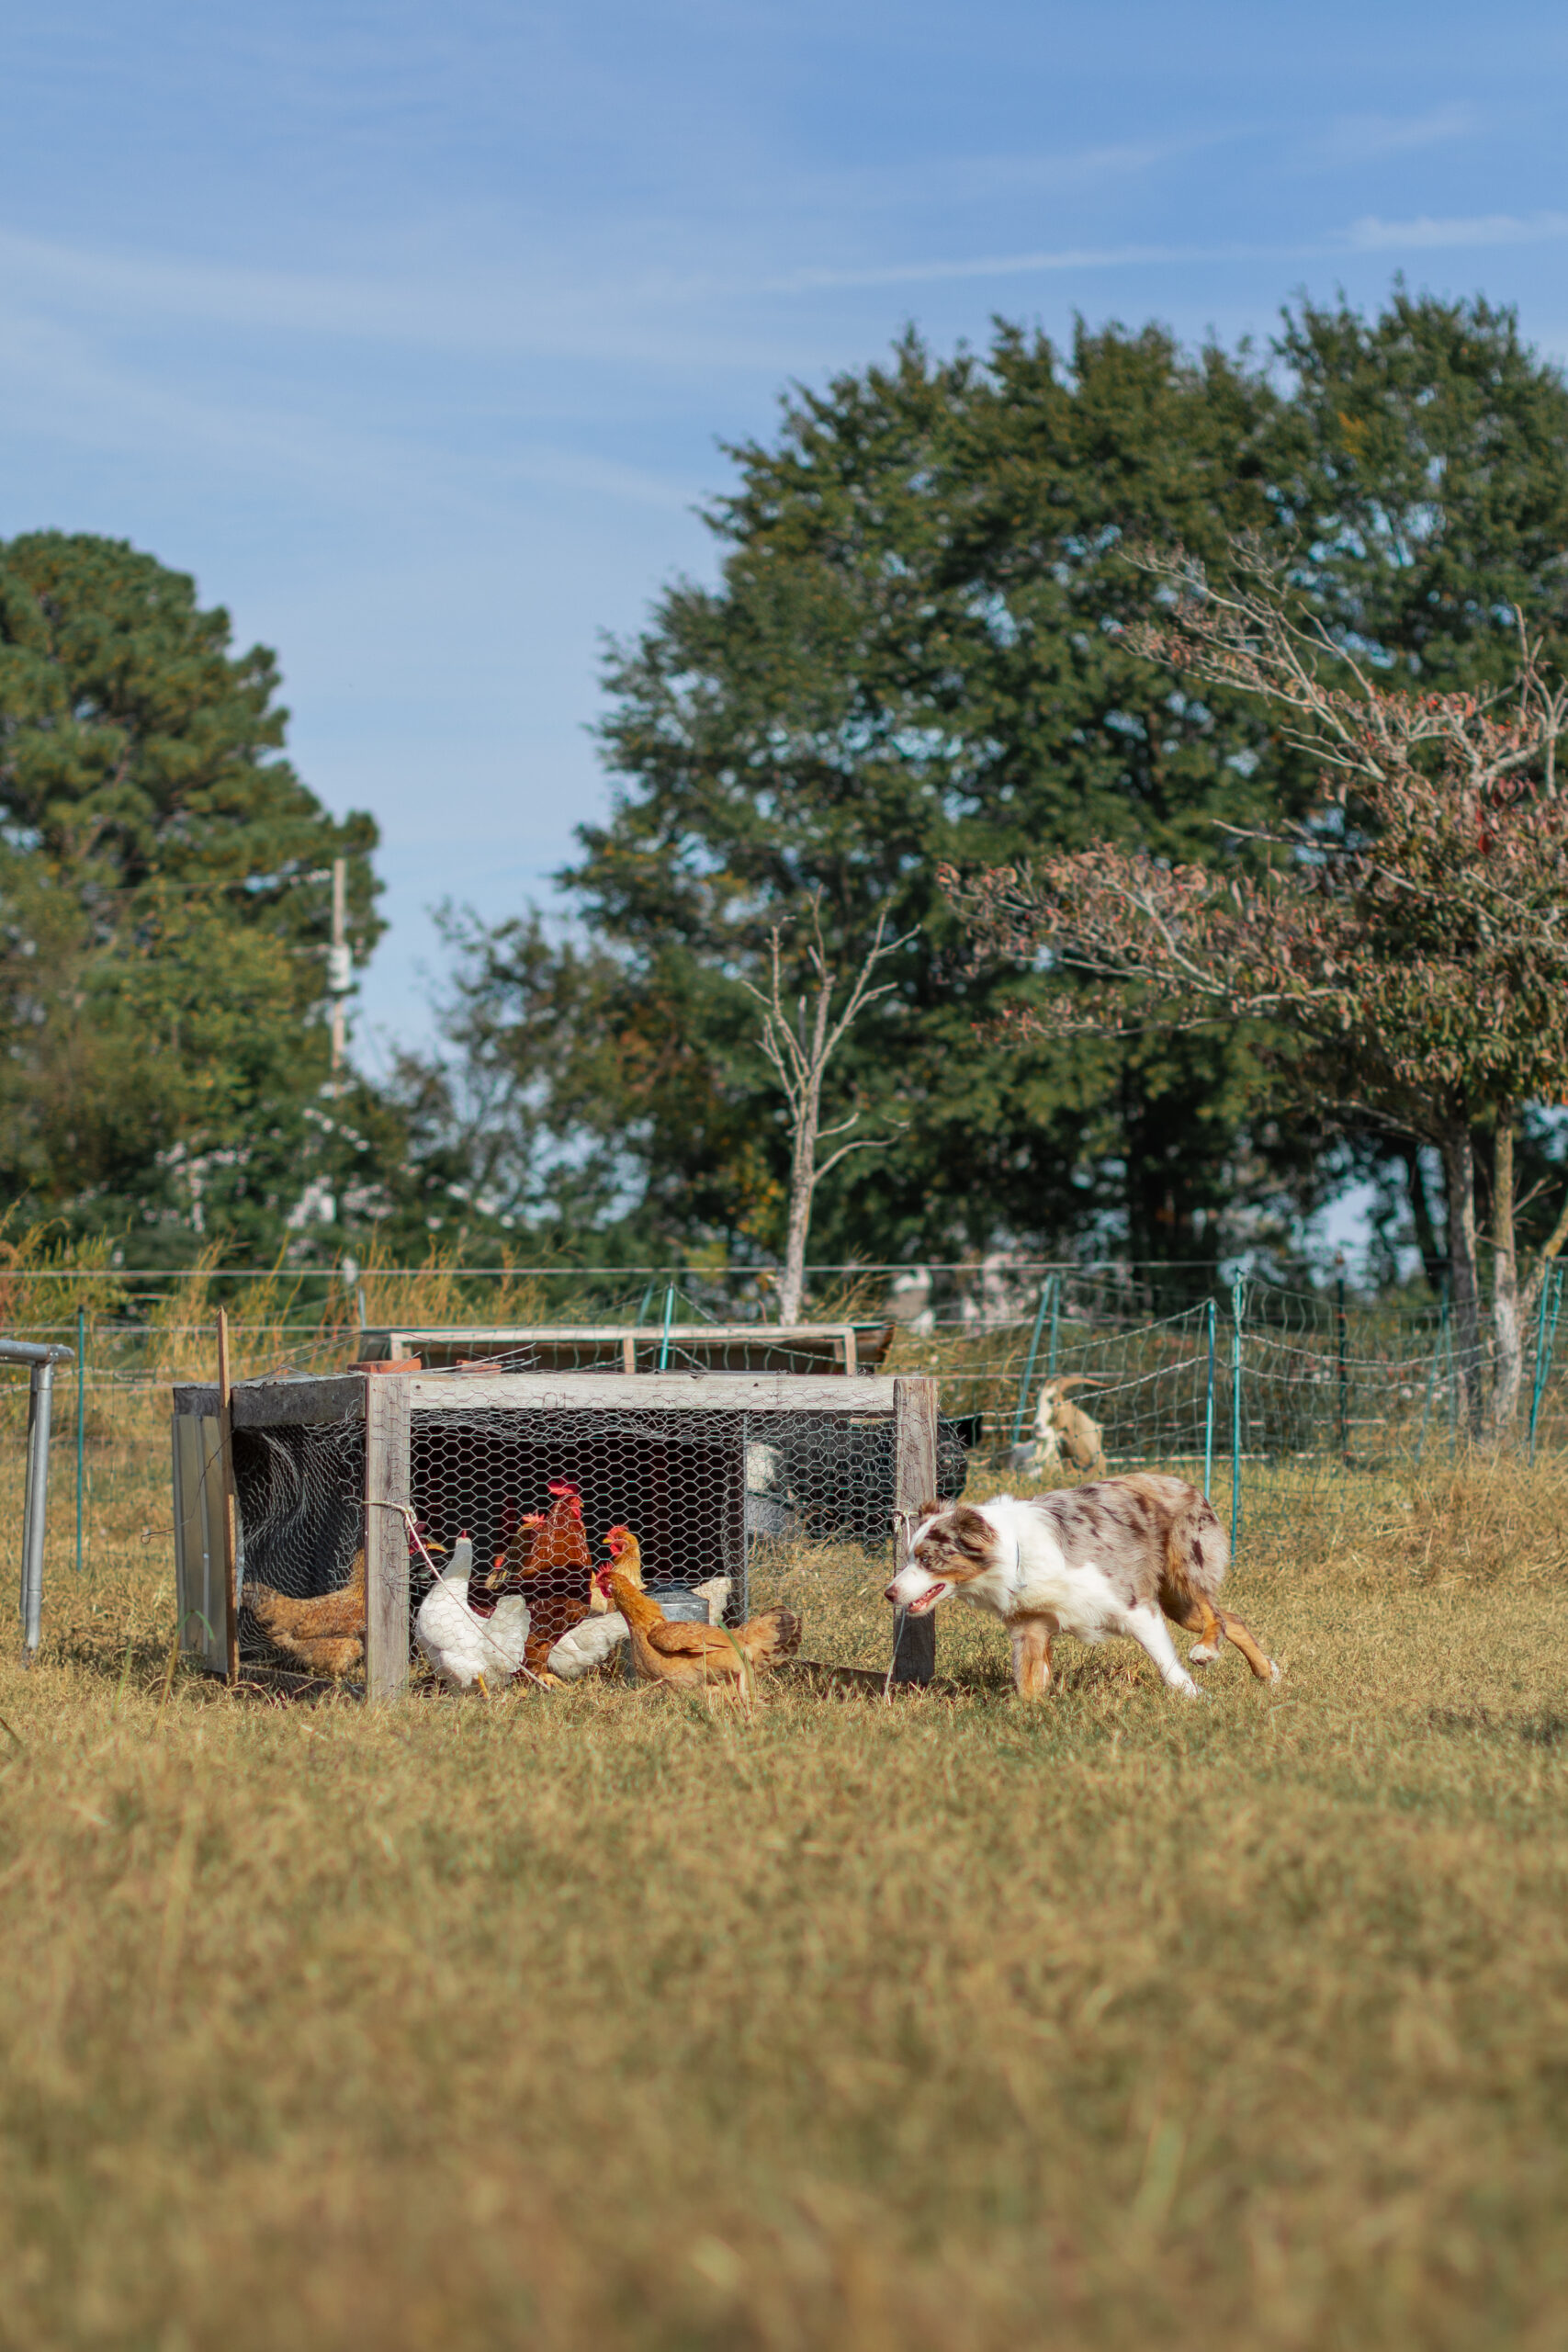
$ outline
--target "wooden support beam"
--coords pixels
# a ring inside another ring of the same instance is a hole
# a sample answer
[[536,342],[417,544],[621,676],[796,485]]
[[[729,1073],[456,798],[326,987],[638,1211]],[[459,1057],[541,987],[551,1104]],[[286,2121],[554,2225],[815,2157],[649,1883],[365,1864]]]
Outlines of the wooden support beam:
[[[938,1381],[931,1376],[907,1376],[894,1379],[895,1405],[895,1542],[896,1573],[908,1564],[908,1534],[922,1510],[937,1492]],[[934,1614],[911,1618],[900,1610],[895,1613],[893,1681],[930,1684],[936,1668],[936,1630]]]
[[[620,1373],[425,1373],[407,1375],[412,1410],[460,1412],[496,1408],[546,1412],[612,1409],[622,1405],[637,1409],[818,1414],[875,1419],[891,1416],[897,1382],[869,1374],[830,1378],[799,1374],[705,1373],[690,1371],[643,1374],[631,1377]],[[382,1378],[376,1388],[393,1385]]]
[[366,1673],[367,1700],[372,1702],[399,1702],[406,1693],[409,1679],[410,1595],[408,1539],[403,1509],[410,1501],[410,1374],[365,1375],[366,1483],[365,1532],[367,1579]]
[[221,1524],[223,1631],[226,1677],[231,1688],[237,1683],[239,1672],[238,1634],[236,1511],[232,1449],[232,1404],[227,1312],[220,1307],[218,1318],[218,1373],[221,1474]]

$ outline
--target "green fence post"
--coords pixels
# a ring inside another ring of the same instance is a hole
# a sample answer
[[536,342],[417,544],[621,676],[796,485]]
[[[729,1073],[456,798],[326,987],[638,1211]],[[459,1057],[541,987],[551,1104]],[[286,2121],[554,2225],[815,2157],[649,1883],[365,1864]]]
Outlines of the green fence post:
[[1555,1265],[1542,1283],[1538,1327],[1535,1374],[1529,1432],[1529,1460],[1534,1464],[1538,1419],[1545,1385],[1550,1371],[1560,1307],[1564,1271],[1561,1265]]
[[1243,1360],[1243,1322],[1246,1300],[1246,1279],[1238,1274],[1232,1283],[1233,1330],[1232,1357],[1233,1387],[1232,1419],[1233,1487],[1231,1544],[1233,1559],[1238,1546],[1241,1522],[1242,1401]]
[[1212,1298],[1207,1302],[1206,1314],[1208,1348],[1204,1454],[1204,1476],[1203,1489],[1206,1499],[1211,1497],[1215,1394],[1215,1370],[1217,1312],[1215,1303]]
[[81,1576],[84,1565],[85,1430],[85,1308],[80,1304],[77,1310],[76,1487],[76,1573]]
[[670,1338],[676,1292],[674,1283],[671,1283],[667,1285],[662,1331],[658,1369],[661,1372],[668,1368],[671,1341]]
[[1059,1276],[1054,1279],[1052,1296],[1047,1361],[1047,1378],[1054,1377],[1057,1370],[1061,1281]]
[[1057,1280],[1055,1274],[1047,1274],[1043,1284],[1039,1305],[1018,1395],[1010,1443],[1016,1445],[1020,1440],[1043,1328]]

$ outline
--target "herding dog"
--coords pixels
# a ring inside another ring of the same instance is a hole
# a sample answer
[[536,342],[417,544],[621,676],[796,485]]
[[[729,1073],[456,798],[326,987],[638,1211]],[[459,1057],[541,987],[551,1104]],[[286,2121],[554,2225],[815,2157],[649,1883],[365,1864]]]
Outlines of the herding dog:
[[1195,1666],[1213,1662],[1228,1634],[1259,1680],[1277,1682],[1280,1672],[1239,1619],[1217,1606],[1216,1596],[1228,1565],[1229,1543],[1213,1507],[1196,1488],[1173,1476],[1139,1472],[1026,1500],[1004,1496],[981,1505],[928,1503],[912,1536],[908,1565],[886,1589],[886,1599],[914,1615],[928,1613],[952,1594],[1000,1618],[1011,1634],[1015,1686],[1022,1697],[1042,1696],[1050,1681],[1051,1640],[1059,1633],[1091,1644],[1114,1634],[1132,1638],[1147,1652],[1168,1688],[1192,1698],[1199,1693],[1177,1654],[1164,1618],[1200,1636],[1189,1656]]

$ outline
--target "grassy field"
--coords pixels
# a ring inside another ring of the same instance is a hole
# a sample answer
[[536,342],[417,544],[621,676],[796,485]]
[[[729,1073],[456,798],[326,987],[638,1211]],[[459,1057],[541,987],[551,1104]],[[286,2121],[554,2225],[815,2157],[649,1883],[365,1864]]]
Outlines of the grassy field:
[[[164,1426],[151,1413],[133,1457],[99,1463],[88,1573],[77,1582],[60,1510],[39,1667],[0,1666],[0,2345],[182,2352],[507,2346],[964,2352],[964,2347],[1558,2346],[1568,2322],[1568,1673],[1563,1669],[1568,1480],[1472,1466],[1251,1545],[1233,1599],[1287,1670],[1269,1694],[1227,1654],[1197,1709],[1168,1699],[1138,1652],[1063,1646],[1060,1688],[1034,1710],[1008,1695],[1001,1630],[942,1618],[942,1666],[961,1692],[883,1707],[772,1689],[751,1716],[604,1684],[484,1704],[428,1698],[380,1718],[342,1697],[286,1708],[164,1672],[173,1607]],[[856,1553],[778,1563],[817,1656],[882,1659],[888,1632],[879,1575]]]

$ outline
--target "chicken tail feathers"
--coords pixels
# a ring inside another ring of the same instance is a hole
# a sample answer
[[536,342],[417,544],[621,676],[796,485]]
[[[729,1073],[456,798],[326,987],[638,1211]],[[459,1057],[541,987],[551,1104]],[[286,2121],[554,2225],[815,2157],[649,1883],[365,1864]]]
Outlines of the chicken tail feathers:
[[740,1628],[736,1639],[752,1666],[769,1668],[785,1662],[798,1652],[802,1634],[802,1621],[799,1615],[781,1604],[763,1612]]

